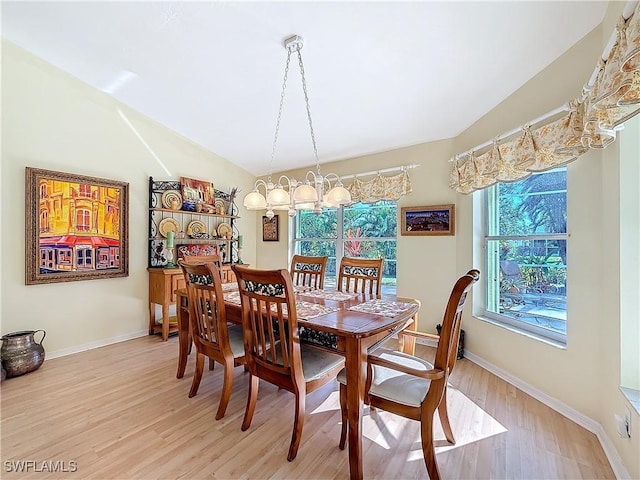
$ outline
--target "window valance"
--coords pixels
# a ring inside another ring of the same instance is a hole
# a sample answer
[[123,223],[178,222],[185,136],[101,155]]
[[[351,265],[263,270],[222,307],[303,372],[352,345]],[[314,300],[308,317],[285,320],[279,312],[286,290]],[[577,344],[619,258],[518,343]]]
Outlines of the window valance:
[[495,138],[487,152],[477,156],[474,150],[454,157],[449,186],[464,195],[487,187],[497,182],[515,181],[526,177],[537,171],[542,171],[571,162],[592,148],[604,148],[615,141],[617,131],[622,128],[623,123],[640,112],[640,2],[635,2],[635,7],[627,19],[623,14],[617,24],[613,45],[606,58],[599,61],[591,81],[583,89],[581,96],[571,101],[564,110],[553,116],[547,116],[543,125],[530,124],[525,126],[516,134],[506,139]]
[[351,185],[347,187],[354,202],[372,203],[382,200],[397,200],[412,191],[409,175],[407,170],[403,170],[400,174],[389,176],[385,176],[379,173],[371,180],[367,181],[363,181],[356,177]]

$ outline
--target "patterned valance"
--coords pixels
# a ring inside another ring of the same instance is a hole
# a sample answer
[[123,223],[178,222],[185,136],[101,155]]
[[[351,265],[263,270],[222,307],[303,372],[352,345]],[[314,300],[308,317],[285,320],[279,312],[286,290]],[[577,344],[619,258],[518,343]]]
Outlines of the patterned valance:
[[499,182],[515,181],[526,177],[537,171],[542,171],[571,162],[592,148],[604,148],[615,141],[617,130],[621,129],[623,123],[640,112],[640,2],[628,19],[621,17],[616,28],[614,44],[606,59],[599,61],[593,84],[585,86],[580,97],[570,102],[568,110],[560,117],[539,126],[525,125],[517,137],[504,140],[495,139],[490,150],[478,156],[472,151],[463,158],[453,157],[449,186],[460,193],[467,194]]
[[412,191],[411,183],[409,177],[408,171],[404,170],[402,173],[392,176],[385,176],[379,174],[371,180],[365,182],[356,177],[351,185],[347,188],[351,195],[353,202],[373,203],[382,200],[388,200],[395,201]]

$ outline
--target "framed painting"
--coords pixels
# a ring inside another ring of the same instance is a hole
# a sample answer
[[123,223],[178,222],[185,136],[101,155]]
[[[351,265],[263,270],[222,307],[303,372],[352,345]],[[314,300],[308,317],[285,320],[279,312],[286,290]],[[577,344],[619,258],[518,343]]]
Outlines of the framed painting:
[[128,276],[128,222],[129,184],[122,182],[80,175],[26,167],[25,210],[25,280],[27,285],[75,281]]
[[279,215],[274,215],[271,219],[266,216],[262,216],[262,221],[263,241],[279,241]]
[[215,191],[214,184],[206,181],[198,180],[184,177],[180,177],[180,181],[182,193],[182,209],[189,211],[196,211],[196,205],[201,204],[212,206],[215,206]]
[[401,235],[430,235],[434,236],[455,235],[455,204],[446,204],[441,205],[412,207],[405,207],[401,208]]

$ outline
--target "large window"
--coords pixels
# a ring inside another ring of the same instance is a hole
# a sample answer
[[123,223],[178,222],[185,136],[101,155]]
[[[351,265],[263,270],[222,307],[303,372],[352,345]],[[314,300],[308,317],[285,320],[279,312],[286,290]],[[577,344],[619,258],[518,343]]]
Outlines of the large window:
[[567,311],[566,307],[567,249],[567,197],[566,166],[546,172],[536,173],[521,181],[510,183],[499,183],[485,190],[484,236],[486,284],[486,304],[485,315],[493,320],[513,326],[562,343],[566,343]]
[[325,286],[334,286],[336,281],[336,266],[343,256],[369,258],[385,258],[382,288],[383,292],[396,293],[396,263],[397,207],[395,202],[382,201],[374,204],[359,203],[337,209],[325,209],[319,216],[310,211],[299,211],[295,219],[294,240],[296,253],[315,256],[329,256],[325,278]]

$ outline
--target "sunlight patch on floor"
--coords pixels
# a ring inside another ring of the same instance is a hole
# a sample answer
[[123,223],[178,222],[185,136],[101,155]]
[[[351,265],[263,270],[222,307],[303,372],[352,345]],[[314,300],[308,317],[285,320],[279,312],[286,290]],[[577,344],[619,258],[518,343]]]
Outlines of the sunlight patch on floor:
[[312,416],[314,414],[333,411],[340,410],[339,395],[339,391],[333,391],[320,405],[311,411]]
[[[472,443],[507,431],[507,429],[461,392],[449,386],[448,393],[448,401],[449,417],[456,440],[456,445],[450,445],[446,440],[436,411],[434,422],[434,441],[437,453],[446,451]],[[390,445],[403,439],[413,441],[410,453],[407,458],[407,462],[422,457],[419,422],[403,418],[388,412],[377,409],[363,417],[363,436],[383,448],[389,449]]]

